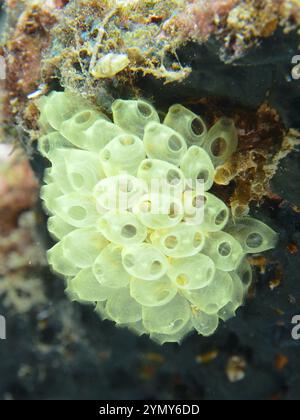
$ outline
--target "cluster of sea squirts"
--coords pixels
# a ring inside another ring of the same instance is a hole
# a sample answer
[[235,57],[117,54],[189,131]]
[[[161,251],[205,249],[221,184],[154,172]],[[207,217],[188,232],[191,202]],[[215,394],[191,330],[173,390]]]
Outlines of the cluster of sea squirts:
[[128,328],[140,335],[147,334],[158,343],[179,342],[194,329],[202,336],[210,336],[217,330],[220,320],[226,321],[235,316],[237,309],[243,305],[252,280],[252,270],[246,258],[247,254],[263,252],[276,246],[277,234],[265,224],[250,217],[235,219],[224,202],[210,192],[214,182],[215,169],[226,162],[238,146],[238,135],[232,120],[223,117],[209,130],[201,117],[179,104],[171,106],[162,124],[158,113],[150,103],[142,100],[116,100],[112,106],[113,121],[86,102],[66,92],[53,92],[39,101],[40,115],[39,123],[43,134],[39,140],[39,152],[52,163],[46,171],[41,196],[49,216],[48,229],[58,243],[48,252],[48,260],[54,271],[64,276],[71,299],[94,305],[101,318],[113,321],[119,326]]

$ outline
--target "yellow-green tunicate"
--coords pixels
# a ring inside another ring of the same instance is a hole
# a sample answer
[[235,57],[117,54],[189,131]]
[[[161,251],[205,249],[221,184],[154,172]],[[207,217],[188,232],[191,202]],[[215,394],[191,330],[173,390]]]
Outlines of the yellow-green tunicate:
[[101,302],[97,302],[96,304],[95,311],[100,317],[103,321],[105,320],[114,321],[110,316],[107,311],[106,309],[106,305],[107,301],[103,301]]
[[112,295],[109,298],[106,305],[106,310],[108,314],[116,323],[120,324],[124,324],[136,322],[140,321],[142,318],[142,309],[141,305],[132,298],[128,287],[116,289]]
[[55,203],[57,198],[61,197],[63,194],[62,192],[55,183],[50,183],[52,184],[44,185],[41,189],[40,196],[44,203],[47,213],[54,214],[56,208]]
[[56,150],[62,148],[67,148],[71,147],[71,145],[59,132],[55,131],[48,134],[42,136],[38,141],[38,151],[46,158],[50,160],[51,153]]
[[214,277],[213,281],[206,287],[201,289],[195,290],[183,290],[184,295],[196,308],[205,313],[209,315],[213,315],[218,313],[223,307],[229,303],[232,297],[233,289],[233,283],[231,275],[228,273],[217,270]]
[[183,194],[182,198],[183,206],[183,213],[184,211],[183,221],[190,225],[201,226],[205,232],[205,228],[203,228],[204,220],[204,208],[205,200],[204,191],[199,192],[192,190],[187,189]]
[[53,270],[57,273],[68,277],[71,276],[77,275],[80,270],[74,263],[73,259],[71,261],[65,257],[64,252],[64,248],[62,242],[58,242],[52,249],[47,252],[48,261]]
[[46,101],[42,100],[39,107],[41,111],[41,116],[40,118],[42,127],[45,127],[45,122],[47,122],[52,128],[59,131],[64,121],[65,121],[72,117],[73,113],[76,112],[77,104],[74,100],[74,97],[70,94],[63,92],[53,92],[48,96]]
[[87,268],[91,267],[101,251],[108,245],[108,242],[100,232],[98,232],[93,228],[84,228],[80,229],[77,229],[65,236],[62,241],[63,246],[64,254],[69,260],[73,259],[76,266],[80,268]]
[[81,300],[77,294],[72,287],[72,282],[74,278],[75,277],[67,277],[65,282],[66,286],[65,288],[65,292],[67,295],[67,296],[71,301],[72,302],[76,302],[81,303],[87,305],[91,305],[94,303]]
[[63,122],[60,130],[63,136],[71,143],[75,146],[81,148],[85,149],[86,140],[85,135],[85,131],[89,129],[94,123],[106,117],[101,115],[97,112],[93,110],[89,109],[84,109],[86,110],[82,110],[73,116],[67,121]]
[[147,190],[147,187],[143,181],[137,178],[127,174],[102,179],[96,186],[94,190],[94,195],[97,202],[97,206],[101,212],[111,210],[125,210],[132,209],[144,195]]
[[232,271],[236,269],[244,255],[243,249],[238,241],[233,237],[227,233],[223,232],[213,232],[207,235],[204,248],[202,252],[207,255],[211,257],[215,264],[217,269],[225,271]]
[[187,150],[187,145],[185,140],[180,134],[168,127],[164,125],[157,123],[150,123],[145,127],[144,142],[144,146],[147,154],[149,158],[154,159],[159,159],[168,162],[177,166],[180,166],[183,157]]
[[136,215],[140,221],[143,225],[150,229],[159,229],[168,228],[177,225],[183,218],[184,214],[182,205],[180,201],[166,194],[159,194],[154,193],[145,195],[140,199],[138,203],[133,210]]
[[96,204],[95,200],[92,195],[88,194],[78,193],[72,193],[56,198],[54,201],[53,206],[54,214],[56,214],[68,224],[77,228],[90,227],[95,227],[96,223],[99,218],[99,215],[96,209]]
[[38,120],[38,125],[42,132],[46,133],[50,133],[55,131],[55,130],[50,124],[48,120],[47,115],[45,111],[45,106],[49,100],[51,94],[49,95],[40,97],[36,103],[37,107],[40,112],[40,114]]
[[90,268],[85,268],[79,272],[77,276],[72,280],[69,286],[70,290],[75,292],[78,296],[80,300],[91,302],[100,302],[105,301],[113,295],[114,291],[113,289],[100,285],[93,273],[93,270]]
[[157,307],[143,307],[142,311],[143,315],[143,321],[145,326],[147,330],[152,333],[165,334],[175,334],[179,332],[189,321],[191,316],[191,310],[187,300],[178,294],[172,299],[172,300],[165,305]]
[[122,328],[128,328],[129,330],[130,331],[140,337],[145,334],[147,334],[147,331],[144,326],[142,320],[139,321],[131,323],[120,324],[119,326]]
[[83,148],[95,152],[99,152],[109,143],[115,138],[125,133],[121,128],[111,122],[103,118],[98,120],[82,133],[83,137]]
[[251,266],[246,257],[240,262],[240,263],[236,271],[236,272],[241,280],[245,290],[248,291],[248,290],[252,283],[253,277],[253,272]]
[[130,134],[124,134],[126,135],[121,135],[115,138],[103,148],[100,154],[100,158],[104,172],[109,177],[119,175],[123,173],[127,173],[135,176],[142,161],[145,159],[146,155],[143,143],[139,138]]
[[174,165],[164,161],[155,159],[147,159],[142,162],[138,170],[137,177],[145,182],[148,187],[152,193],[161,193],[168,194],[176,198],[180,197],[184,190],[185,189],[186,183],[184,176],[181,170]]
[[203,249],[205,242],[205,236],[203,232],[199,227],[187,224],[188,223],[181,223],[172,228],[154,231],[151,236],[151,240],[154,245],[162,252],[169,257],[178,258],[183,258],[193,256],[199,253]]
[[93,271],[96,277],[100,284],[113,288],[121,288],[127,286],[131,277],[128,273],[124,268],[121,255],[122,249],[119,245],[115,245],[111,243],[104,248],[98,257],[95,261],[93,267]]
[[140,222],[135,215],[130,212],[122,211],[119,212],[111,211],[104,214],[97,224],[98,228],[101,232],[107,239],[113,243],[123,245],[130,245],[142,243],[146,239],[147,235],[147,229]]
[[220,310],[218,314],[221,319],[225,322],[232,318],[236,316],[236,312],[238,308],[240,308],[243,304],[245,296],[245,288],[239,276],[234,272],[231,273],[231,275],[233,283],[233,289],[232,296],[229,303]]
[[215,333],[220,319],[226,321],[233,317],[245,301],[252,279],[252,269],[246,257],[247,253],[257,253],[275,247],[277,234],[263,223],[247,217],[238,219],[231,217],[227,205],[209,191],[213,184],[216,166],[223,164],[237,148],[237,136],[233,121],[223,118],[208,133],[204,121],[191,111],[178,104],[171,107],[162,125],[156,110],[148,103],[142,100],[130,101],[117,100],[113,105],[113,122],[81,97],[65,92],[55,92],[38,100],[40,135],[37,150],[52,163],[45,171],[44,181],[46,185],[40,190],[45,210],[49,215],[48,230],[58,242],[48,253],[48,259],[53,271],[65,278],[67,294],[72,301],[94,306],[99,317],[115,322],[119,328],[126,327],[139,336],[145,334],[158,343],[179,343],[193,330],[205,337]]
[[[96,183],[105,176],[97,154],[86,151],[70,149],[59,149],[52,153],[55,155],[55,159],[59,161],[64,161],[64,167],[67,177],[68,184],[66,184],[64,188],[66,190],[70,186],[69,192],[76,191],[92,191]],[[54,171],[52,175],[56,178],[60,175]]]
[[47,227],[52,236],[58,240],[61,240],[67,235],[75,229],[74,227],[70,225],[63,221],[60,217],[57,216],[53,216],[48,219]]
[[228,222],[229,218],[229,210],[225,203],[213,195],[209,193],[205,193],[204,198],[204,222],[203,220],[202,228],[208,232],[214,232],[223,230]]
[[150,333],[150,338],[155,342],[160,345],[162,345],[166,343],[176,343],[180,344],[184,338],[186,338],[194,329],[193,325],[191,321],[189,321],[178,331],[176,333],[168,334]]
[[113,103],[112,107],[114,122],[117,126],[121,127],[122,129],[142,138],[144,134],[144,130],[147,124],[151,122],[159,122],[159,117],[157,111],[148,103],[144,101],[140,100],[130,100],[126,101],[122,100],[117,100]]
[[60,190],[65,194],[72,192],[72,187],[67,174],[67,170],[66,163],[64,157],[64,153],[66,149],[58,149],[51,152],[48,157],[52,164],[51,168],[48,174],[48,178],[55,184],[56,188]]
[[210,157],[215,167],[223,165],[231,156],[236,150],[238,145],[238,137],[236,128],[233,120],[226,118],[221,118],[209,131],[204,143],[203,147],[206,151]]
[[169,264],[167,259],[158,249],[151,245],[146,243],[144,243],[139,245],[128,247],[123,248],[122,256],[123,264],[128,273],[134,277],[150,281],[159,279],[165,275],[169,267]]
[[179,104],[175,104],[170,108],[168,113],[163,123],[181,134],[186,140],[189,146],[195,145],[200,146],[202,145],[206,137],[207,133],[207,128],[203,120],[198,116],[188,109]]
[[278,234],[268,226],[262,222],[250,217],[245,217],[243,218],[235,219],[228,227],[227,231],[235,237],[241,244],[246,254],[247,253],[260,253],[274,248],[278,241]]
[[44,178],[43,180],[45,185],[50,184],[52,184],[54,181],[51,175],[51,169],[52,171],[51,167],[49,167],[45,169],[44,174]]
[[157,280],[152,281],[139,279],[137,278],[132,278],[130,282],[130,292],[132,297],[139,303],[144,306],[155,307],[162,306],[168,303],[174,298],[177,293],[177,289],[171,281],[167,276],[163,276],[163,277]]
[[199,334],[205,337],[208,337],[214,334],[218,327],[219,323],[219,318],[217,314],[208,315],[208,314],[199,310],[193,310],[192,308],[192,316],[191,318],[193,326],[198,333]]
[[181,259],[175,259],[171,262],[169,270],[168,275],[176,286],[180,289],[185,290],[192,290],[201,289],[206,287],[213,281],[216,271],[214,262],[210,258],[203,254],[199,254],[192,257]]
[[210,190],[213,184],[214,180],[215,170],[211,160],[207,153],[201,148],[197,146],[191,146],[188,150],[184,156],[181,165],[181,169],[186,179],[188,184],[191,188],[196,189],[199,183],[203,183],[204,190],[206,191]]

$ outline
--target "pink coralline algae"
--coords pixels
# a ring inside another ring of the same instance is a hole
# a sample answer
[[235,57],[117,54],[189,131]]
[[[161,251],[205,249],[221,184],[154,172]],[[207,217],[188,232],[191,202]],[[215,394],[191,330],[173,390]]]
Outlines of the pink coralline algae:
[[191,40],[198,42],[206,42],[211,35],[219,38],[224,41],[227,48],[230,44],[236,55],[242,55],[246,48],[254,44],[258,39],[271,36],[275,32],[278,27],[282,27],[287,32],[296,28],[300,21],[300,0],[187,0],[184,4],[164,25],[165,33],[186,41]]
[[178,33],[179,32],[183,37],[197,40],[201,39],[206,40],[209,36],[217,31],[219,26],[224,22],[233,8],[240,3],[240,0],[188,0],[185,9],[178,14],[174,16],[166,23],[164,28],[166,32]]

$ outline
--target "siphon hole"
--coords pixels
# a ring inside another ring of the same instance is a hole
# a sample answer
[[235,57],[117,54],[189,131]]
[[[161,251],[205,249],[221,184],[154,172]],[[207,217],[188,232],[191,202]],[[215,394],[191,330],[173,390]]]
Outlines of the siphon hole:
[[204,196],[199,195],[194,197],[193,196],[192,205],[195,209],[201,209],[205,204],[207,200],[208,199]]
[[119,188],[120,192],[127,193],[131,193],[134,189],[134,185],[132,181],[133,180],[128,179],[124,179],[123,181],[122,179],[119,185]]
[[207,182],[209,177],[209,173],[208,170],[204,169],[200,170],[197,176],[197,181],[203,181],[205,183]]
[[145,201],[141,203],[140,207],[140,211],[143,213],[150,213],[152,209],[152,205],[151,201]]
[[143,170],[147,171],[151,169],[153,165],[151,161],[147,160],[149,161],[144,162],[142,166],[142,170]]
[[176,152],[180,151],[182,148],[183,147],[181,139],[177,136],[176,135],[172,135],[169,139],[168,141],[168,145],[170,150]]
[[226,151],[227,147],[227,145],[226,140],[220,137],[216,139],[215,139],[212,144],[211,147],[211,151],[214,157],[220,157],[224,155]]
[[69,212],[69,215],[72,219],[80,221],[85,219],[87,215],[87,212],[85,208],[78,206],[74,206],[70,208],[68,214]]
[[76,116],[75,121],[78,124],[84,124],[88,122],[91,118],[92,114],[90,111],[84,111]]
[[169,211],[169,217],[172,219],[174,219],[178,217],[179,213],[179,209],[177,205],[175,204],[177,203],[171,203]]
[[219,212],[215,219],[215,224],[218,226],[222,224],[223,224],[227,217],[227,214],[226,210],[223,210]]
[[164,244],[166,245],[164,246],[170,250],[174,250],[178,245],[178,240],[176,236],[168,236],[165,240]]
[[246,241],[246,245],[250,248],[259,248],[263,243],[263,238],[261,234],[254,232],[256,233],[253,233],[249,234]]
[[123,261],[125,266],[130,269],[131,268],[135,265],[135,259],[133,255],[131,254],[127,254],[124,259],[124,261]]
[[249,270],[248,270],[244,272],[241,279],[242,279],[242,283],[247,286],[249,286],[251,284],[252,278],[252,272]]
[[204,130],[203,124],[199,118],[194,118],[192,122],[191,123],[191,129],[194,135],[199,136],[201,136],[203,134]]
[[229,242],[224,242],[219,245],[218,250],[219,254],[223,257],[226,257],[230,256],[231,252],[232,252],[232,248]]
[[130,146],[134,144],[135,142],[135,141],[134,137],[130,136],[122,136],[124,137],[120,137],[120,143],[124,146]]
[[175,329],[179,329],[183,324],[184,321],[181,319],[177,319],[179,320],[175,320],[173,324],[173,328]]
[[174,106],[171,108],[171,112],[174,114],[179,114],[181,112],[181,108],[178,106]]
[[181,274],[177,276],[176,282],[179,286],[184,287],[188,285],[189,284],[189,280],[187,276],[185,274]]
[[135,226],[131,225],[126,225],[122,228],[121,233],[122,237],[127,238],[125,239],[130,239],[134,238],[137,234],[137,230]]
[[179,184],[181,180],[180,173],[173,169],[172,169],[168,171],[167,176],[167,181],[170,185],[175,186]]
[[152,110],[151,106],[144,102],[139,102],[138,105],[138,111],[141,116],[145,118],[149,118],[152,114]]
[[151,265],[150,271],[151,275],[154,275],[155,276],[160,274],[162,270],[162,264],[161,262],[157,260],[158,261],[154,261]]
[[200,232],[196,232],[194,236],[193,243],[193,245],[196,249],[197,248],[203,243],[203,237],[201,233]]
[[82,174],[78,173],[72,173],[71,176],[73,183],[76,188],[82,188],[84,185],[84,178]]

